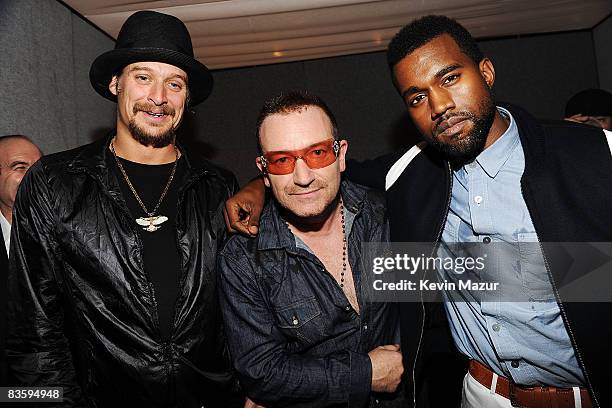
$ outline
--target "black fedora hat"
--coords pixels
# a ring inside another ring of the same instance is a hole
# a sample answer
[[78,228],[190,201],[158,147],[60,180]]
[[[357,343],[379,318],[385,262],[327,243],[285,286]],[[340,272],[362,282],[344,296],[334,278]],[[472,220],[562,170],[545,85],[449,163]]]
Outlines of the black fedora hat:
[[131,15],[124,23],[117,38],[115,49],[104,53],[95,59],[91,66],[89,75],[91,84],[98,93],[109,100],[116,102],[116,96],[111,93],[108,87],[113,75],[117,74],[123,67],[132,63],[149,61],[167,63],[182,69],[187,73],[188,78],[191,106],[196,105],[206,99],[212,90],[213,80],[208,68],[194,58],[193,49],[189,33],[183,22],[176,17],[152,11],[140,11]]

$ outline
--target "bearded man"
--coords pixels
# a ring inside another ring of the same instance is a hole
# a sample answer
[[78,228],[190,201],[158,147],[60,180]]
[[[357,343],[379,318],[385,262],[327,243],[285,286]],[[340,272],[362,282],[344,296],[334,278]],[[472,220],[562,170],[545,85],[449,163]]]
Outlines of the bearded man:
[[223,334],[216,287],[215,254],[224,237],[221,204],[236,188],[235,178],[177,143],[175,134],[187,106],[201,103],[210,93],[213,80],[206,66],[194,59],[190,36],[184,24],[175,17],[145,10],[129,17],[120,31],[115,49],[100,55],[91,65],[90,80],[97,93],[117,103],[116,130],[108,138],[76,149],[47,156],[33,166],[23,182],[14,208],[12,252],[9,281],[9,334],[7,353],[14,385],[63,387],[63,406],[229,407],[242,405],[243,400],[232,392],[233,382]]
[[[604,407],[612,405],[607,371],[612,363],[608,349],[612,336],[609,326],[601,323],[612,319],[611,303],[598,303],[588,299],[579,302],[558,288],[566,282],[569,262],[551,253],[543,243],[611,241],[612,136],[599,129],[579,124],[539,121],[517,106],[495,104],[492,90],[496,76],[493,62],[484,56],[469,32],[456,21],[444,16],[427,16],[409,23],[390,41],[387,56],[394,83],[424,141],[407,150],[363,163],[349,163],[345,172],[349,179],[385,190],[390,218],[391,240],[401,242],[438,243],[443,252],[452,244],[479,244],[483,247],[510,244],[510,262],[495,264],[486,272],[498,278],[502,291],[483,302],[474,291],[464,290],[457,299],[450,291],[441,292],[443,302],[408,302],[400,304],[401,344],[413,405],[439,407],[461,406],[465,408],[490,407]],[[256,232],[257,201],[242,197],[227,204],[233,227],[251,235]],[[250,217],[240,217],[236,207],[251,213]],[[255,182],[244,194],[258,190]],[[520,294],[507,288],[520,288]],[[444,277],[450,271],[439,270]]]

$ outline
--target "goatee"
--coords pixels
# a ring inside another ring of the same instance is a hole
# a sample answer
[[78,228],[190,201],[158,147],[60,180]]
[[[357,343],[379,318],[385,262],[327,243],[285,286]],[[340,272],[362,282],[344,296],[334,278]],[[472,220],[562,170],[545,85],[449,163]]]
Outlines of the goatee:
[[[168,146],[175,141],[176,133],[174,127],[170,127],[168,130],[158,133],[153,134],[138,126],[138,125],[133,117],[129,122],[128,127],[133,138],[141,144],[148,147],[161,148]],[[133,108],[134,116],[139,112],[146,114],[149,112],[156,112],[171,116],[175,116],[175,110],[165,105],[160,107],[153,106],[141,103],[137,103]]]
[[133,138],[141,144],[145,146],[150,146],[156,148],[160,148],[165,147],[169,145],[175,141],[176,135],[175,129],[171,127],[167,130],[161,133],[153,134],[149,133],[137,125],[134,119],[131,119],[128,125],[130,132]]
[[438,124],[456,115],[472,122],[473,126],[469,133],[460,140],[455,143],[448,143],[442,142],[435,134],[429,141],[433,147],[439,151],[445,158],[454,163],[459,164],[470,162],[478,156],[484,149],[488,135],[494,120],[496,110],[491,97],[481,101],[478,108],[479,115],[473,113],[468,111],[457,112],[451,115],[446,115],[438,120]]

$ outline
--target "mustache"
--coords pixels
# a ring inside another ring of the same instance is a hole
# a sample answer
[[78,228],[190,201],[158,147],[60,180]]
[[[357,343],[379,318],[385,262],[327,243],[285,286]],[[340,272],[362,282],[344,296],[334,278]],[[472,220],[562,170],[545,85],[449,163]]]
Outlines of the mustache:
[[290,195],[297,194],[301,194],[311,192],[323,188],[328,185],[322,181],[316,178],[313,182],[306,187],[295,186],[295,185],[286,188],[285,193]]
[[133,108],[133,113],[135,114],[140,111],[146,112],[150,112],[161,113],[165,115],[169,115],[174,116],[175,114],[175,109],[167,105],[158,106],[154,104],[136,103]]
[[443,132],[450,127],[459,122],[465,120],[470,120],[474,121],[475,116],[472,112],[466,111],[459,112],[446,114],[437,119],[434,126],[433,132],[435,136],[436,136]]

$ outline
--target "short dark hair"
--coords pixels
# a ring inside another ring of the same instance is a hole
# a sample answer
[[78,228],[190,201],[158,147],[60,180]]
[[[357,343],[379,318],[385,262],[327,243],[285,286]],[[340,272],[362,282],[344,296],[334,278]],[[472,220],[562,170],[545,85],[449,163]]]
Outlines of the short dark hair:
[[455,20],[445,16],[433,15],[428,15],[415,20],[401,29],[393,38],[389,44],[387,52],[387,58],[388,64],[391,69],[403,59],[415,50],[433,39],[442,35],[447,34],[451,36],[465,55],[467,55],[477,66],[484,57],[475,40],[467,30]]
[[587,89],[579,92],[570,98],[567,103],[565,109],[565,117],[570,117],[574,115],[579,114],[590,116],[612,116],[612,94],[602,89],[596,89]]
[[325,102],[319,97],[304,90],[292,90],[285,91],[265,101],[259,114],[256,124],[256,133],[258,146],[260,153],[263,153],[260,140],[260,131],[263,121],[268,117],[275,114],[287,114],[295,112],[299,112],[310,106],[314,106],[320,108],[328,117],[332,126],[332,134],[334,139],[338,139],[338,132],[337,123],[334,115]]

